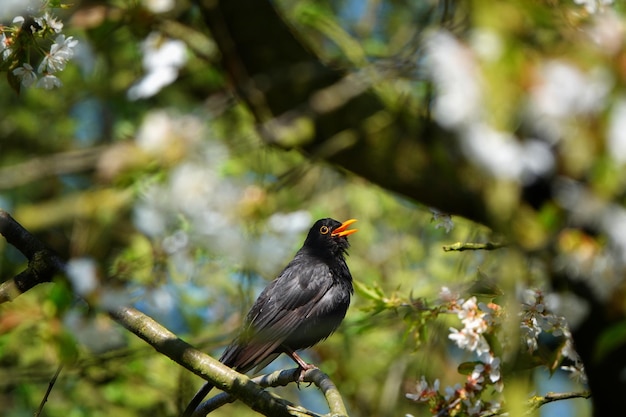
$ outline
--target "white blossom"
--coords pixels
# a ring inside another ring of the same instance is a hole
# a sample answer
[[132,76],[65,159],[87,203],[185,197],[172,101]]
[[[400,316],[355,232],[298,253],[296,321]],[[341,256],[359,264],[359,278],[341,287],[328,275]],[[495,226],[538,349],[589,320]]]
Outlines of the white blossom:
[[437,393],[439,389],[439,381],[440,380],[436,379],[431,387],[428,383],[423,375],[420,381],[416,385],[416,393],[407,393],[406,396],[408,399],[419,402],[423,402],[427,401]]
[[607,143],[610,156],[618,163],[622,164],[626,163],[626,97],[623,96],[616,100],[610,114],[607,138]]
[[186,63],[186,48],[184,42],[163,37],[160,33],[152,32],[145,40],[142,44],[143,58],[143,66],[146,71],[146,75],[128,90],[127,95],[129,99],[134,100],[150,97],[156,94],[164,87],[170,84],[177,78],[179,69]]
[[38,68],[38,73],[53,73],[64,69],[68,60],[72,58],[74,53],[73,48],[79,43],[71,36],[66,38],[65,35],[61,34],[56,38],[54,43],[51,46],[50,51],[43,59]]
[[[465,362],[465,366],[473,364],[473,368],[463,383],[445,387],[442,394],[434,390],[423,377],[417,384],[416,394],[407,394],[407,398],[420,402],[428,402],[431,410],[439,410],[438,415],[446,415],[453,412],[461,415],[476,416],[502,413],[501,403],[497,401],[485,401],[482,395],[487,391],[501,394],[504,386],[501,371],[501,357],[496,357],[485,336],[487,333],[495,338],[500,337],[501,325],[501,317],[505,316],[501,307],[493,302],[478,302],[475,296],[463,301],[447,287],[443,287],[440,292],[440,297],[447,308],[439,310],[455,314],[461,321],[464,327],[460,329],[451,327],[449,337],[459,348],[476,353],[477,362]],[[551,297],[546,297],[542,291],[534,289],[526,289],[519,293],[522,299],[519,315],[523,339],[531,351],[537,350],[537,337],[543,332],[549,332],[556,336],[560,336],[565,342],[561,353],[572,360],[574,365],[562,368],[571,373],[573,378],[584,380],[584,369],[579,357],[573,349],[571,333],[564,317],[555,314],[547,307],[555,304]]]
[[503,39],[497,31],[484,28],[477,28],[472,31],[470,40],[472,48],[483,60],[492,62],[498,60],[502,55],[505,49]]
[[458,392],[462,389],[461,385],[457,383],[453,386],[446,386],[444,389],[444,398],[449,401],[455,397],[457,393]]
[[500,358],[496,357],[489,352],[487,352],[480,355],[479,360],[483,363],[482,368],[485,373],[487,377],[491,382],[491,383],[495,383],[499,381],[501,377],[500,370]]
[[6,60],[12,53],[12,49],[10,48],[11,42],[11,38],[7,37],[5,33],[1,33],[0,36],[0,55],[2,59],[2,60]]
[[554,158],[548,144],[542,141],[530,138],[520,141],[511,133],[497,130],[485,123],[477,122],[461,131],[463,150],[471,159],[486,171],[494,176],[517,180],[525,183],[552,171],[555,165]]
[[473,351],[479,354],[489,351],[489,346],[484,336],[472,329],[465,328],[460,330],[454,328],[450,328],[449,339],[454,341],[459,348],[470,351]]
[[285,232],[285,231],[297,233],[307,230],[312,221],[310,213],[303,210],[302,210],[291,213],[283,213],[281,212],[273,214],[268,220],[268,228],[275,232]]
[[115,349],[119,349],[125,346],[125,338],[119,327],[111,325],[111,321],[107,319],[105,315],[89,315],[84,312],[77,309],[71,309],[65,315],[63,319],[63,323],[66,329],[70,331],[73,337],[79,342],[93,352],[100,353]]
[[60,56],[68,60],[72,58],[74,54],[74,49],[78,43],[78,40],[74,39],[73,36],[65,37],[65,35],[61,34],[55,40],[51,48],[50,53],[55,55]]
[[598,47],[598,51],[609,55],[613,55],[619,52],[623,48],[626,32],[626,23],[618,13],[614,10],[607,10],[603,13],[596,15],[592,22],[592,26],[588,30],[588,34],[590,38]]
[[22,86],[27,88],[37,81],[37,75],[31,65],[25,62],[22,66],[18,67],[13,70],[13,74],[20,80]]
[[93,259],[81,258],[73,259],[68,262],[66,271],[68,279],[69,279],[76,294],[83,297],[87,296],[96,291],[99,285],[99,283],[97,275],[96,264]]
[[468,378],[466,385],[467,388],[474,391],[481,391],[483,388],[484,380],[484,376],[482,375],[485,370],[484,365],[478,363],[474,368],[471,374]]
[[539,81],[531,91],[531,112],[538,117],[546,117],[556,119],[561,119],[583,114],[596,113],[602,109],[613,82],[606,70],[599,68],[595,68],[588,72],[583,71],[574,65],[560,60],[551,60],[541,66],[538,75]]
[[60,33],[63,27],[63,23],[54,16],[47,10],[44,15],[34,19],[38,24],[43,27],[47,26],[57,33]]
[[484,319],[485,313],[479,310],[477,303],[476,297],[472,297],[466,301],[462,304],[460,309],[457,314],[460,319],[465,326],[465,328],[474,330],[478,333],[483,333],[487,328],[487,324]]
[[438,91],[433,107],[433,116],[438,123],[447,128],[458,128],[479,119],[482,106],[482,94],[477,65],[470,49],[458,41],[451,33],[442,30],[434,33],[426,40],[426,49],[430,72]]
[[453,291],[448,287],[444,286],[445,287],[442,287],[439,293],[439,299],[444,302],[457,302],[458,299],[459,301],[459,295],[458,293]]
[[479,416],[484,410],[484,406],[483,402],[479,399],[472,403],[471,401],[467,400],[466,401],[467,413],[471,416]]
[[561,369],[565,371],[570,373],[570,378],[578,382],[583,383],[587,383],[587,378],[584,367],[583,363],[580,361],[578,361],[573,364],[575,365],[566,366],[562,366]]
[[143,3],[147,9],[154,13],[165,13],[170,11],[174,8],[175,4],[175,0],[143,0]]
[[574,0],[575,3],[585,7],[584,8],[590,13],[595,13],[599,12],[603,10],[608,6],[613,5],[613,0]]
[[47,74],[40,78],[36,85],[38,87],[48,90],[52,89],[56,87],[61,87],[62,83],[60,79],[59,78],[55,76],[50,74]]

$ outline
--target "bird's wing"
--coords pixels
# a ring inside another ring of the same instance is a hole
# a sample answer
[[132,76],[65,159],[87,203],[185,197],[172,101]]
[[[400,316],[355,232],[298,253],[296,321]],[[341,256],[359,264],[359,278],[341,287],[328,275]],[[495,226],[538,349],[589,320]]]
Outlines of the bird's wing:
[[226,349],[221,359],[224,364],[238,369],[245,372],[264,362],[278,350],[280,346],[298,326],[303,319],[315,314],[320,300],[331,287],[332,281],[328,267],[324,264],[308,265],[304,268],[296,264],[288,266],[278,278],[271,283],[266,288],[259,296],[247,316],[243,331],[236,341]]

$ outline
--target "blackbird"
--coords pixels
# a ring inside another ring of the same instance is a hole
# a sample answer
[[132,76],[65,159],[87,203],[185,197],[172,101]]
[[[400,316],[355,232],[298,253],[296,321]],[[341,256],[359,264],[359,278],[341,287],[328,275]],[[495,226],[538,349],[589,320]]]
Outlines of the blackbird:
[[[310,347],[331,335],[345,317],[353,291],[352,278],[345,259],[349,245],[347,237],[358,229],[347,229],[357,220],[351,219],[342,223],[330,218],[317,220],[310,230],[303,245],[294,258],[274,280],[261,292],[245,318],[241,332],[225,350],[219,361],[243,374],[255,368],[259,370],[267,365],[282,353],[288,354],[302,370],[314,368],[299,357],[295,351]],[[212,383],[206,383],[194,397],[183,413],[183,417],[189,417],[213,387]]]

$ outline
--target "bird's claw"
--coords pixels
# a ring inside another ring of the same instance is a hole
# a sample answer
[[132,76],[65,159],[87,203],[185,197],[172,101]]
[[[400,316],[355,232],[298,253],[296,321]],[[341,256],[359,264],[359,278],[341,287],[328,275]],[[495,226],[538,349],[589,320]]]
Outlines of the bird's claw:
[[[295,377],[295,382],[299,390],[300,388],[300,384],[303,383],[305,378],[306,372],[312,369],[318,369],[317,365],[303,363],[304,364],[295,369],[295,372],[294,377],[297,375],[296,379]],[[308,387],[313,384],[309,381],[307,387]]]
[[[296,383],[298,387],[299,390],[300,388],[300,383],[304,382],[306,372],[313,369],[317,369],[319,368],[315,365],[311,364],[304,364],[304,366],[301,365],[299,368],[299,375],[296,381]],[[309,382],[307,386],[307,387],[311,385],[312,383],[313,382]]]

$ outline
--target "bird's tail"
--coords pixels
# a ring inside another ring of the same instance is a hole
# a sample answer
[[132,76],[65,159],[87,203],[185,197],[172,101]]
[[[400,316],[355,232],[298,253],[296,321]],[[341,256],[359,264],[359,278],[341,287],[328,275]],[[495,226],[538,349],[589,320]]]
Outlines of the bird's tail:
[[211,390],[215,386],[209,382],[206,382],[194,396],[186,408],[181,417],[193,417],[194,412]]

